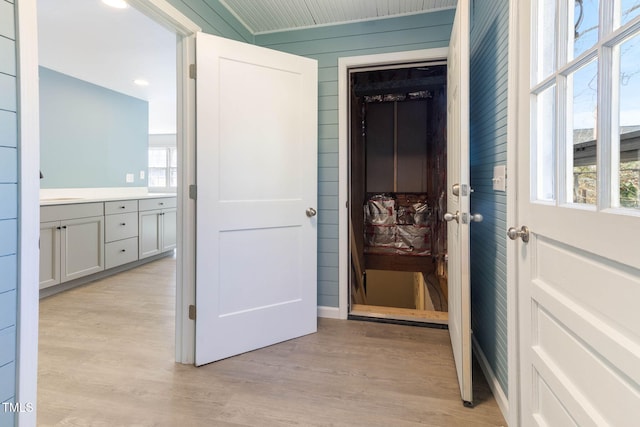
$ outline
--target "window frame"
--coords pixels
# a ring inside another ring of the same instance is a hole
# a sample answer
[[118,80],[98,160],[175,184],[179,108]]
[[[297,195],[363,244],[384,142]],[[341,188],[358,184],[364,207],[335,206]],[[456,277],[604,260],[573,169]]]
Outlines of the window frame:
[[[543,14],[541,5],[549,3],[544,0],[533,0],[531,13],[532,31],[531,45],[532,55],[530,88],[531,116],[531,202],[570,208],[620,213],[640,216],[640,209],[620,207],[620,95],[619,91],[620,57],[620,46],[632,37],[640,35],[640,15],[620,27],[620,15],[621,0],[599,2],[598,19],[598,38],[595,44],[571,60],[568,50],[573,48],[573,13],[570,0],[556,2],[555,19],[555,66],[548,76],[539,76],[542,71],[541,58],[545,53],[541,48],[544,40],[540,25]],[[569,116],[572,111],[569,82],[575,72],[594,60],[598,62],[597,90],[596,147],[596,205],[591,205],[573,202],[573,128]],[[539,188],[544,179],[539,172],[538,158],[539,152],[537,105],[538,96],[555,85],[555,121],[554,137],[555,163],[551,168],[554,172],[554,200],[546,200],[538,198]]]
[[[162,187],[156,186],[152,187],[150,184],[150,169],[149,162],[147,162],[147,178],[148,176],[147,184],[148,192],[153,193],[177,193],[177,182],[175,187],[170,186],[171,180],[171,171],[173,168],[171,165],[171,150],[174,150],[176,158],[176,165],[179,164],[177,145],[177,139],[175,134],[153,134],[149,136],[148,152],[153,149],[163,148],[167,150],[166,164],[164,168],[165,170],[166,182],[168,185]],[[175,168],[177,171],[177,166]]]

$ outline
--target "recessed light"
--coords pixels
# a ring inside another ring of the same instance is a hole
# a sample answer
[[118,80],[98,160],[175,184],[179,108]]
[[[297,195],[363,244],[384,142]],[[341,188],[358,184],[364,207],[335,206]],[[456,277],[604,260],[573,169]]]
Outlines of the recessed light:
[[125,0],[102,0],[103,3],[109,6],[114,8],[123,9],[128,7],[128,5]]
[[133,81],[133,83],[139,86],[148,86],[149,84],[149,82],[143,79],[137,79]]

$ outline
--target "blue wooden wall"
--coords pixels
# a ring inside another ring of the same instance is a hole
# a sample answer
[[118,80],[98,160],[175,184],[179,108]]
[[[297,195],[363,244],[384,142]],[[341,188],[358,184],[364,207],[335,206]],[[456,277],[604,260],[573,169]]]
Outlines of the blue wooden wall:
[[338,123],[338,58],[345,57],[433,48],[448,46],[454,14],[453,9],[436,12],[379,20],[259,35],[255,36],[255,44],[316,59],[319,67],[318,132],[319,151],[318,192],[319,197],[318,234],[318,306],[338,307]]
[[509,0],[481,1],[477,0],[472,3],[470,82],[470,133],[471,185],[475,191],[471,199],[472,211],[484,214],[484,222],[471,227],[471,278],[472,300],[472,327],[477,340],[505,394],[508,390],[507,292],[506,279],[506,193],[493,191],[492,186],[493,169],[495,165],[506,165],[507,155],[507,103]]
[[[0,0],[0,402],[14,402],[16,387],[16,338],[17,276],[17,185],[18,169],[17,136],[16,37],[14,5],[13,0]],[[0,427],[14,426],[14,414],[4,411],[4,406],[0,406]]]

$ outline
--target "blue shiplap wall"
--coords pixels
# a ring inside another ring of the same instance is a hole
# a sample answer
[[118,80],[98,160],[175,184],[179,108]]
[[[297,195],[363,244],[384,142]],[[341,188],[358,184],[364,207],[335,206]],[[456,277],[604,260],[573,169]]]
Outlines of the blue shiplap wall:
[[507,153],[507,120],[508,34],[509,0],[477,0],[472,3],[470,82],[470,134],[471,184],[475,191],[471,200],[473,212],[484,214],[484,222],[471,227],[471,278],[472,300],[472,327],[476,338],[504,392],[508,392],[508,378],[506,258],[506,193],[493,191],[492,186],[493,169],[495,165],[506,165]]
[[[17,132],[16,39],[14,1],[0,0],[0,402],[11,402],[15,401],[16,383],[16,350],[17,266],[17,181],[18,175]],[[0,427],[14,426],[14,414],[4,411],[4,406],[0,406]]]
[[278,50],[316,59],[319,67],[318,134],[319,151],[318,192],[319,197],[318,236],[318,306],[338,307],[338,125],[338,58],[432,48],[448,46],[454,14],[453,9],[436,12],[372,21],[258,35],[255,39],[256,44]]
[[250,43],[254,43],[254,36],[221,4],[219,0],[168,0],[168,2],[199,26],[201,27],[203,32],[228,38]]
[[[43,67],[39,67],[40,121],[40,168],[44,176],[40,183],[41,188],[69,188],[124,187],[128,186],[147,187],[147,178],[140,179],[139,171],[146,171],[148,166],[148,134],[149,112],[148,102],[89,83]],[[125,179],[128,172],[134,174],[134,181],[128,184]]]

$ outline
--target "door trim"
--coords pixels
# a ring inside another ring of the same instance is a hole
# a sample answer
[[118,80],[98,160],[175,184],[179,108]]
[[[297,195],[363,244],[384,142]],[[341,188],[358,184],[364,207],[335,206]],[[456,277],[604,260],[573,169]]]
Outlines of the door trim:
[[[19,156],[20,182],[18,188],[19,223],[18,240],[18,272],[19,276],[17,290],[18,303],[16,337],[16,392],[15,401],[24,404],[30,403],[37,409],[37,371],[38,349],[39,295],[39,268],[33,268],[33,261],[39,259],[39,186],[38,172],[40,161],[38,60],[37,39],[37,17],[36,0],[23,0],[14,3],[16,10],[16,38],[18,54],[18,112],[19,152],[31,154]],[[18,426],[36,426],[36,411],[28,412],[19,411],[16,415],[16,421]]]
[[338,130],[339,134],[338,141],[338,178],[339,186],[338,205],[341,211],[338,218],[339,226],[339,246],[338,250],[339,262],[339,297],[338,318],[347,319],[349,308],[349,273],[351,266],[349,256],[349,232],[348,228],[349,218],[349,210],[347,206],[349,191],[349,164],[348,157],[349,137],[348,133],[349,125],[349,99],[348,92],[349,88],[348,69],[355,67],[377,67],[386,65],[439,60],[446,60],[448,53],[448,47],[380,54],[346,57],[338,58]]
[[[37,408],[37,375],[39,296],[38,272],[31,263],[39,257],[39,181],[37,177],[39,168],[39,94],[38,73],[37,0],[23,0],[15,3],[16,12],[19,71],[19,150],[30,155],[20,156],[20,181],[18,197],[19,211],[19,270],[16,372],[16,402],[33,404]],[[180,162],[182,190],[195,181],[195,82],[188,77],[188,66],[194,58],[193,34],[201,28],[165,0],[128,0],[131,5],[177,34],[177,96],[178,106],[177,127],[178,149],[181,154]],[[186,318],[188,304],[195,300],[194,268],[195,262],[195,202],[189,199],[187,192],[179,190],[177,194],[179,210],[176,292],[176,362],[193,364],[195,325]],[[21,426],[36,426],[36,411],[17,413],[17,424]]]
[[[508,181],[506,195],[507,199],[506,216],[507,227],[516,226],[518,216],[517,199],[518,171],[518,116],[519,112],[518,103],[519,75],[520,70],[519,51],[520,35],[518,21],[521,5],[519,0],[509,0],[508,75],[507,114],[507,176]],[[518,243],[507,238],[506,262],[507,274],[507,338],[508,342],[507,355],[508,370],[507,374],[508,388],[506,405],[501,408],[508,424],[514,426],[519,425],[520,415],[520,384],[519,367],[520,347],[519,343],[518,288]]]

